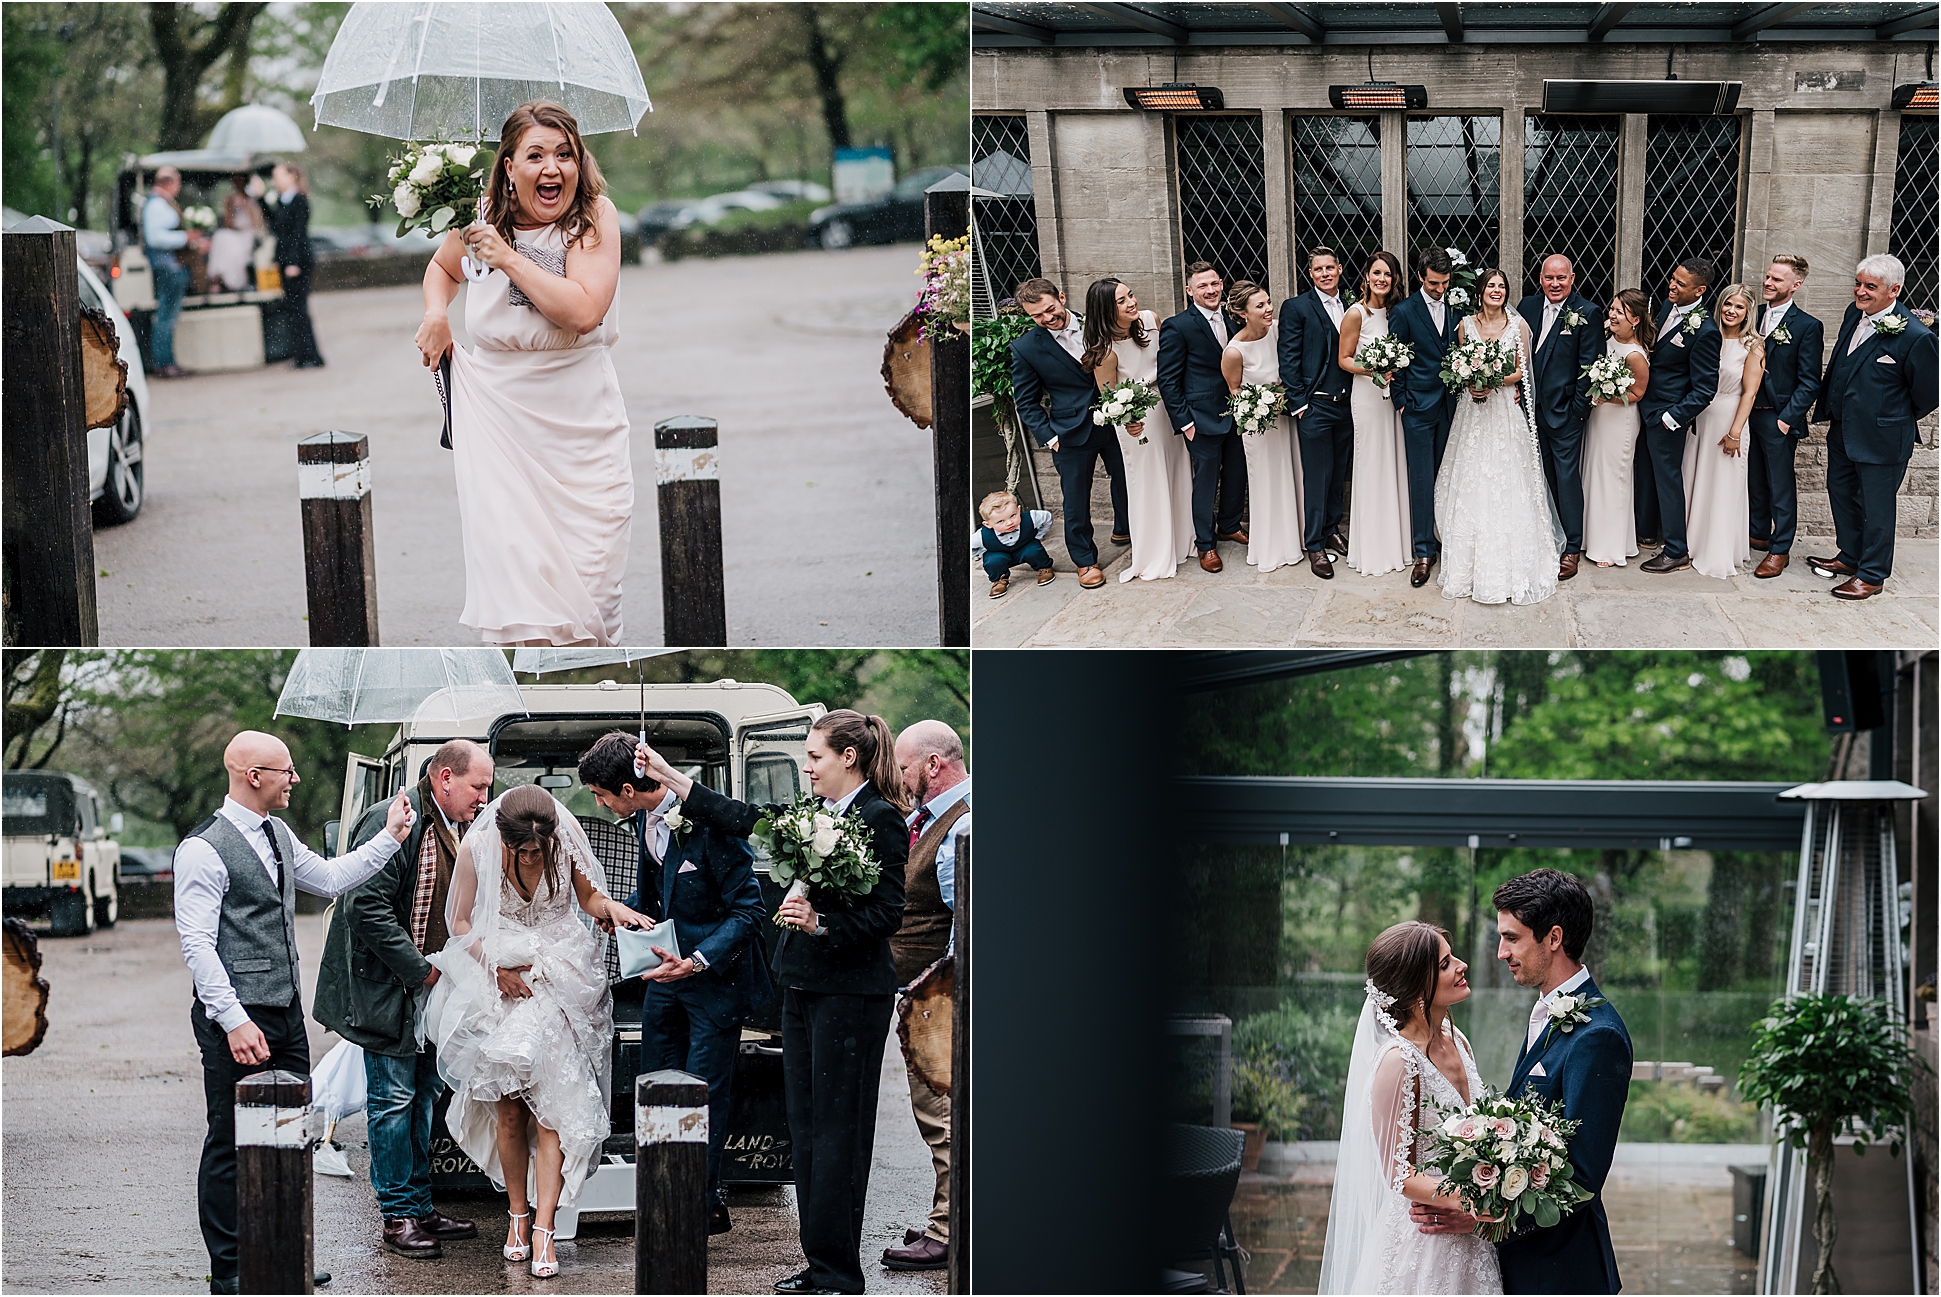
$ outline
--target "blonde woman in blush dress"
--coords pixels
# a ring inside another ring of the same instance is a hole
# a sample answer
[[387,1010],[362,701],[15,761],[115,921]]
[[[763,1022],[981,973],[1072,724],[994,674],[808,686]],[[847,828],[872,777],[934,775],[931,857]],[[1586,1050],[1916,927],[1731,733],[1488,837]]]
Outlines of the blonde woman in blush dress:
[[1582,471],[1585,494],[1584,555],[1601,567],[1626,566],[1629,558],[1638,555],[1634,502],[1633,461],[1639,430],[1637,403],[1648,386],[1650,349],[1656,338],[1649,300],[1637,288],[1620,291],[1608,309],[1606,355],[1622,357],[1635,379],[1627,393],[1628,403],[1606,402],[1596,397],[1585,428]]
[[1764,342],[1755,325],[1758,296],[1745,284],[1732,284],[1720,293],[1715,313],[1721,337],[1718,384],[1714,399],[1698,414],[1693,435],[1686,440],[1683,462],[1688,543],[1695,571],[1717,578],[1734,577],[1751,557],[1748,467],[1745,444],[1750,413],[1764,373]]
[[[462,623],[489,644],[606,645],[622,643],[622,582],[627,564],[634,500],[628,417],[610,351],[618,338],[619,217],[573,117],[557,104],[538,101],[519,106],[506,120],[477,223],[447,236],[424,276],[426,315],[415,339],[427,367],[450,357],[452,433],[466,580]],[[462,255],[491,272],[467,291],[466,322],[473,349],[453,347],[446,310],[463,282]]]
[[[1190,463],[1184,439],[1175,434],[1162,401],[1139,422],[1116,427],[1125,470],[1131,549],[1119,581],[1164,579],[1174,576],[1179,563],[1195,556]],[[1085,348],[1080,364],[1092,371],[1100,390],[1123,379],[1139,380],[1157,390],[1158,322],[1153,312],[1141,309],[1131,289],[1115,278],[1095,281],[1087,291],[1083,325]]]
[[[1249,546],[1246,560],[1264,574],[1304,560],[1301,467],[1294,446],[1291,417],[1282,413],[1271,428],[1258,435],[1235,432],[1242,440],[1246,457],[1249,494]],[[1244,326],[1231,336],[1222,354],[1221,368],[1230,392],[1237,392],[1245,384],[1279,383],[1278,335],[1271,295],[1266,289],[1243,279],[1230,288],[1224,309]]]
[[1398,258],[1387,251],[1374,252],[1364,275],[1361,299],[1343,313],[1336,363],[1353,376],[1350,398],[1354,443],[1350,514],[1352,521],[1346,564],[1367,577],[1410,568],[1414,562],[1405,448],[1400,418],[1387,391],[1377,387],[1368,373],[1352,359],[1364,342],[1388,334],[1388,304],[1402,298],[1404,281]]

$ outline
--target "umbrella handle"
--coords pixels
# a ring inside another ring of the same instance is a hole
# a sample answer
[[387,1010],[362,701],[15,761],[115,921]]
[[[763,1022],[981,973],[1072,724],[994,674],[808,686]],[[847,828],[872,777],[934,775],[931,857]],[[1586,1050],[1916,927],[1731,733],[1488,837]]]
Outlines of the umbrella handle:
[[461,257],[461,267],[467,278],[473,282],[483,282],[491,273],[490,268],[481,265],[466,255]]
[[[647,773],[647,767],[636,758],[634,765],[634,771],[636,778],[644,778]],[[644,745],[646,740],[644,728],[639,732],[638,741]]]

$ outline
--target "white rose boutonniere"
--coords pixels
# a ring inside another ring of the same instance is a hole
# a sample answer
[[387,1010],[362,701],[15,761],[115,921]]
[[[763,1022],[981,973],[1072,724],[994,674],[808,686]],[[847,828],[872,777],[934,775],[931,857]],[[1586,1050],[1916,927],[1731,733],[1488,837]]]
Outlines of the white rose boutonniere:
[[1782,322],[1773,329],[1767,336],[1767,342],[1776,345],[1790,344],[1793,340],[1788,325]]
[[1686,334],[1695,335],[1701,328],[1707,317],[1704,308],[1696,305],[1691,311],[1687,313],[1681,327]]
[[694,826],[692,821],[685,818],[677,808],[668,812],[663,818],[663,822],[676,837],[683,837],[692,832]]
[[1573,329],[1584,326],[1588,322],[1585,316],[1576,310],[1567,308],[1562,314],[1562,323],[1568,329]]
[[1909,317],[1897,314],[1888,314],[1874,320],[1874,330],[1879,336],[1891,337],[1900,336],[1907,327]]
[[1589,1010],[1609,1003],[1604,997],[1587,997],[1580,995],[1561,995],[1554,998],[1546,1010],[1550,1021],[1543,1036],[1537,1046],[1542,1049],[1554,1031],[1568,1034],[1591,1021]]

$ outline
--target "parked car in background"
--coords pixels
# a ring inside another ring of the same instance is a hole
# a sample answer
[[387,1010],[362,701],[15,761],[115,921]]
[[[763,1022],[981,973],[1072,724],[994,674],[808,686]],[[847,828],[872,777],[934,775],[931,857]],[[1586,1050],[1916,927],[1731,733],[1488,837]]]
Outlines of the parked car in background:
[[695,222],[711,226],[719,223],[729,214],[740,211],[767,211],[783,206],[786,201],[774,195],[750,189],[712,195],[699,201],[695,206]]
[[637,217],[639,234],[644,243],[651,243],[670,230],[684,228],[693,222],[698,199],[678,199],[653,203],[641,209]]
[[785,179],[756,182],[747,186],[749,190],[773,195],[786,201],[807,201],[825,203],[832,197],[830,189],[824,185],[810,181]]
[[830,205],[810,214],[809,242],[834,251],[857,244],[881,244],[899,242],[921,242],[924,237],[924,191],[950,174],[970,175],[968,165],[926,167],[906,176],[885,193],[865,202]]
[[141,847],[123,846],[120,852],[120,878],[125,883],[156,883],[173,882],[173,860],[175,847]]
[[112,927],[119,917],[119,846],[108,835],[120,831],[122,816],[104,817],[100,795],[84,779],[54,770],[8,771],[0,780],[0,849],[5,863],[0,870],[0,906],[6,915],[50,919],[54,936],[85,935],[96,927]]

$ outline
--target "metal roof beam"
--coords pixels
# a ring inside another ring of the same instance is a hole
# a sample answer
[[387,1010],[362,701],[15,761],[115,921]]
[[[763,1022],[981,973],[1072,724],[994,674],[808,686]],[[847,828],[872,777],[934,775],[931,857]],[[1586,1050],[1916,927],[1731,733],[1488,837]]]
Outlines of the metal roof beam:
[[973,26],[984,31],[1019,37],[1035,41],[1040,44],[1049,45],[1054,42],[1055,34],[1052,30],[1015,19],[976,9],[972,9]]
[[1604,3],[1599,6],[1586,33],[1588,40],[1595,42],[1602,41],[1627,13],[1635,7],[1635,3]]
[[1185,692],[1201,692],[1367,666],[1425,655],[1429,650],[1410,649],[1390,650],[1281,650],[1188,652],[1179,655],[1184,667],[1174,678],[1175,687]]
[[1735,41],[1755,39],[1762,30],[1779,25],[1791,17],[1816,6],[1810,3],[1780,3],[1770,4],[1752,13],[1733,27],[1732,36]]
[[1074,3],[1073,7],[1111,21],[1120,23],[1153,33],[1179,44],[1185,44],[1189,29],[1164,20],[1128,4],[1118,3]]
[[1461,43],[1464,38],[1463,26],[1458,3],[1450,2],[1440,2],[1435,4],[1435,9],[1450,43]]
[[1303,6],[1293,3],[1272,2],[1259,4],[1260,9],[1282,20],[1289,27],[1318,45],[1324,41],[1326,29],[1320,20]]
[[1880,25],[1873,30],[1877,39],[1889,39],[1924,28],[1933,29],[1941,22],[1941,5],[1934,5]]

